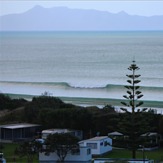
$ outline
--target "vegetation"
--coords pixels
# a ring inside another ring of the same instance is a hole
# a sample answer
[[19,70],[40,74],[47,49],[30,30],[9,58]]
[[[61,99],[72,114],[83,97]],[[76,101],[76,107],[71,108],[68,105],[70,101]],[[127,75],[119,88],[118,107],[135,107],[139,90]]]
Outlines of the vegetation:
[[51,152],[55,152],[57,155],[59,159],[59,162],[64,162],[65,159],[68,153],[71,152],[75,151],[79,149],[78,145],[78,141],[80,140],[76,139],[78,138],[68,133],[62,134],[64,133],[58,134],[59,133],[54,134],[50,134],[47,138],[45,142],[46,148],[43,150],[45,150],[45,154],[47,154],[47,155],[51,153]]
[[15,154],[21,157],[27,157],[27,161],[28,163],[32,163],[34,159],[35,155],[37,155],[42,148],[42,147],[41,143],[34,140],[32,141],[28,141],[22,142],[17,148],[16,146],[15,153]]
[[[4,146],[4,148],[2,152],[4,153],[4,157],[6,160],[6,162],[12,163],[16,162],[17,163],[27,163],[27,156],[23,156],[15,152],[16,148],[17,150],[21,144],[17,143],[5,143]],[[37,163],[38,161],[38,154],[35,154],[33,160],[34,163]]]
[[12,110],[22,106],[26,104],[24,103],[26,103],[28,102],[24,99],[12,99],[8,96],[1,93],[0,94],[0,110],[6,110],[4,109]]
[[136,151],[141,143],[140,140],[140,136],[148,131],[148,125],[146,119],[145,117],[144,119],[143,112],[147,111],[146,110],[146,108],[141,110],[137,108],[143,104],[143,102],[142,101],[138,101],[143,95],[141,91],[139,86],[136,85],[141,82],[138,80],[140,76],[141,75],[136,74],[136,71],[140,69],[139,68],[135,63],[135,61],[133,61],[133,62],[129,68],[128,68],[131,72],[131,74],[127,75],[128,78],[130,78],[126,81],[130,84],[124,87],[127,89],[127,95],[122,96],[128,101],[124,102],[120,102],[125,106],[131,108],[131,111],[128,111],[127,108],[122,108],[120,109],[126,112],[126,114],[121,120],[120,125],[120,129],[123,134],[127,136],[127,140],[128,148],[130,148],[132,151],[132,158],[136,158]]
[[[113,151],[102,156],[104,158],[131,158],[131,150],[125,149],[114,149]],[[145,158],[151,159],[155,161],[163,161],[163,148],[161,149],[162,148],[152,151],[144,151],[144,154]],[[142,150],[138,150],[137,153],[137,157],[138,159],[142,159],[143,157],[143,152]]]

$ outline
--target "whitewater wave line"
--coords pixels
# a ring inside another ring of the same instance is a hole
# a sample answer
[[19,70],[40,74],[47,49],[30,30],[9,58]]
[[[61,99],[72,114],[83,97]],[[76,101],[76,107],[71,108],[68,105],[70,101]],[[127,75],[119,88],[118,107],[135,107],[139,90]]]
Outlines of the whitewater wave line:
[[[80,86],[73,84],[71,84],[67,82],[32,82],[16,81],[0,81],[0,84],[21,85],[42,86],[58,86],[66,88],[79,89],[107,89],[111,88],[109,89],[118,88],[125,88],[123,87],[127,85],[128,84],[108,84],[93,86],[86,86],[82,85]],[[140,85],[141,88],[145,90],[147,89],[154,90],[163,90],[163,87],[153,86],[144,86]]]

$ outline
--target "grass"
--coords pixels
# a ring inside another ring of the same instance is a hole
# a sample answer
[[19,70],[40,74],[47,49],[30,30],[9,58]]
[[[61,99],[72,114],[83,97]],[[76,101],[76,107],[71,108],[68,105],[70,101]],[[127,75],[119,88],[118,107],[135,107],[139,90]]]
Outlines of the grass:
[[[27,157],[19,157],[19,156],[14,154],[14,152],[17,146],[18,148],[19,144],[15,143],[4,143],[6,144],[2,144],[4,145],[4,149],[2,150],[4,154],[4,158],[5,158],[7,163],[27,163]],[[39,162],[38,160],[38,156],[35,156],[33,163],[37,163]]]
[[[131,158],[132,154],[131,151],[124,149],[114,149],[112,152],[108,153],[103,156],[105,158]],[[163,148],[162,150],[161,148],[156,150],[150,151],[145,151],[144,154],[145,158],[151,159],[157,161],[163,161]],[[141,151],[137,151],[136,156],[138,158],[143,158],[143,152]]]
[[[14,163],[14,158],[16,163],[27,163],[27,158],[25,157],[21,157],[21,158],[17,155],[14,154],[14,152],[16,148],[17,146],[18,148],[18,144],[14,143],[10,144],[4,144],[4,148],[3,151],[5,159],[6,159],[7,163]],[[104,158],[131,158],[131,151],[124,149],[113,149],[113,151],[102,156]],[[144,156],[145,154],[145,158],[151,159],[155,161],[163,161],[163,148],[161,149],[162,148],[152,151],[145,151]],[[137,151],[137,158],[143,158],[143,154],[142,151]],[[38,160],[38,156],[35,156],[33,163],[37,163],[39,162]]]

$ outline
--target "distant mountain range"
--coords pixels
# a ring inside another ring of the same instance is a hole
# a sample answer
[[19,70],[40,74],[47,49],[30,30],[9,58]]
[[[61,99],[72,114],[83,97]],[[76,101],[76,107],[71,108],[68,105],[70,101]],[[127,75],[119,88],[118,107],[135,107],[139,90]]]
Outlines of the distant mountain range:
[[130,15],[124,12],[123,11],[115,14],[109,12],[103,11],[94,10],[76,9],[70,9],[66,7],[62,7],[44,8],[40,6],[36,6],[26,12],[18,14],[12,14],[8,15],[0,16],[0,30],[3,31],[58,31],[67,30],[65,31],[73,30],[97,30],[95,31],[102,30],[163,30],[163,15],[158,16],[154,16],[148,17],[144,16]]

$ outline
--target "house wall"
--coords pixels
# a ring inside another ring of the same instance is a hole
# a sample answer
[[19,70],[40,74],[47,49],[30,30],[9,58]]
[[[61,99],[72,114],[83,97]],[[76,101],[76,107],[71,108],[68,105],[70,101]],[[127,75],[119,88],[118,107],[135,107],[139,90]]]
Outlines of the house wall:
[[80,161],[88,161],[92,159],[91,150],[90,148],[86,147],[81,147],[80,149],[80,153],[76,154],[71,154],[67,155],[66,160],[67,161],[72,161],[72,159],[73,157],[73,160]]
[[100,145],[99,147],[99,142],[95,141],[89,141],[91,142],[86,142],[84,143],[86,147],[87,146],[91,148],[91,153],[95,155],[100,153],[100,147],[99,149]]
[[22,139],[31,138],[35,136],[37,131],[39,130],[39,127],[31,127],[27,128],[19,128],[13,129],[1,128],[0,137],[2,140],[10,140],[12,141]]
[[100,154],[102,154],[108,152],[112,150],[112,139],[108,138],[107,139],[101,140],[99,146],[100,144],[99,150],[100,148]]
[[64,133],[68,133],[72,134],[72,135],[77,137],[78,139],[79,137],[79,140],[83,139],[83,132],[80,130],[75,130],[61,129],[50,129],[48,130],[43,130],[42,133],[42,139],[46,139],[49,134]]
[[91,148],[91,153],[94,155],[99,155],[107,152],[112,150],[112,139],[108,138],[104,139],[98,140],[87,140],[80,143],[80,146],[87,146]]
[[106,158],[100,159],[96,158],[98,159],[94,159],[94,163],[103,163],[107,162],[108,163],[112,163],[118,161],[116,162],[121,162],[136,163],[154,163],[154,161],[152,160],[144,159],[146,160],[138,159],[119,159],[121,158],[117,159],[112,159]]
[[[68,154],[65,159],[65,162],[76,162],[74,161],[79,162],[87,162],[91,161],[92,157],[90,150],[90,148],[86,147],[80,147],[80,153],[73,154],[71,153]],[[39,161],[42,162],[55,162],[60,158],[55,154],[57,153],[49,153],[51,154],[47,156],[47,155],[44,154],[46,153],[39,153]]]

